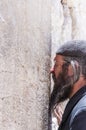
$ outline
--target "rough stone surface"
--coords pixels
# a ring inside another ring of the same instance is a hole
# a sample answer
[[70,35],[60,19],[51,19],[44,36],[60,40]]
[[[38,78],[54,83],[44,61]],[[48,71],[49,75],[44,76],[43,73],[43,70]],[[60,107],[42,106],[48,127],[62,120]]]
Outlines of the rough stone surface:
[[52,25],[51,23],[52,27],[52,55],[54,55],[56,50],[57,47],[58,49],[58,46],[62,44],[66,41],[73,39],[82,39],[86,40],[86,7],[85,9],[86,5],[86,1],[84,0],[53,0],[52,5]]
[[47,130],[48,128],[48,109],[49,91],[50,81],[49,83],[50,55],[50,47],[51,49],[50,40],[50,1],[48,0],[35,0],[37,1],[31,0],[32,1],[26,0],[1,0],[0,3],[0,130]]
[[78,0],[80,1],[76,0],[72,1],[74,0],[68,0],[67,6],[68,5],[70,11],[70,15],[72,20],[72,39],[79,39],[83,40],[81,39],[86,40],[86,7],[85,9],[86,5],[86,1],[84,0]]

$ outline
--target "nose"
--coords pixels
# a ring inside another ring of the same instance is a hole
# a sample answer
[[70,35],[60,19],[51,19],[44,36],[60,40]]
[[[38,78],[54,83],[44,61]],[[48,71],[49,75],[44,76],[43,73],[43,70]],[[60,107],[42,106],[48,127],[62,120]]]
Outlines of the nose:
[[54,67],[50,69],[50,74],[53,73],[54,73]]

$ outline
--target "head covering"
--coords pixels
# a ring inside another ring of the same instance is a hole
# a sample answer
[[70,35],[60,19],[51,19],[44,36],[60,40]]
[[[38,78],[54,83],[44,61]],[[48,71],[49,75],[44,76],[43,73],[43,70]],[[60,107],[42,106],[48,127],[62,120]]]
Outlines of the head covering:
[[75,57],[79,58],[84,57],[86,57],[86,41],[80,40],[71,40],[73,41],[69,41],[65,43],[64,42],[64,46],[63,44],[57,51],[56,54],[59,54],[64,56]]

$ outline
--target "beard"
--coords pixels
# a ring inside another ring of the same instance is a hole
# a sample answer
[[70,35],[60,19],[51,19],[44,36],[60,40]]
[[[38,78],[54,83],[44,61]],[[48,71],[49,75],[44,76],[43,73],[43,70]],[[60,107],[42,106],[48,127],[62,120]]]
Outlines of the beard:
[[58,102],[59,103],[66,100],[68,97],[69,99],[69,97],[71,93],[73,84],[72,83],[72,77],[68,76],[67,71],[68,70],[63,70],[59,75],[57,79],[56,78],[54,72],[52,75],[54,82],[54,86],[53,90],[51,94],[50,103],[51,109],[53,109],[57,104],[58,106]]

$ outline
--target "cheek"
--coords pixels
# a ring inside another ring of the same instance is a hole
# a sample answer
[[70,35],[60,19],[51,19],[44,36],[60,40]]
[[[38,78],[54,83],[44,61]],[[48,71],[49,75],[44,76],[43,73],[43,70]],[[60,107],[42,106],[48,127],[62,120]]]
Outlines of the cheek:
[[56,70],[54,70],[56,78],[58,78],[59,74],[62,72],[62,68],[60,67],[56,68],[54,69]]

